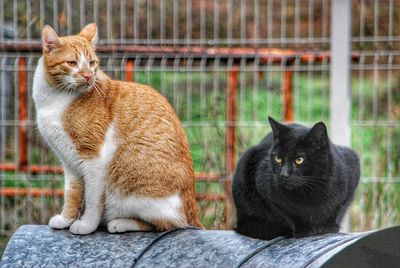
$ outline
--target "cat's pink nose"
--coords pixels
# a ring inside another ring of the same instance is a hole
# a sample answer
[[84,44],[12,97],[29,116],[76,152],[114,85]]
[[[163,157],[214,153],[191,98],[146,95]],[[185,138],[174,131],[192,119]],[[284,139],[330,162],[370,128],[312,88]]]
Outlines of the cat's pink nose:
[[92,77],[93,76],[89,73],[85,73],[81,75],[86,79],[87,83]]

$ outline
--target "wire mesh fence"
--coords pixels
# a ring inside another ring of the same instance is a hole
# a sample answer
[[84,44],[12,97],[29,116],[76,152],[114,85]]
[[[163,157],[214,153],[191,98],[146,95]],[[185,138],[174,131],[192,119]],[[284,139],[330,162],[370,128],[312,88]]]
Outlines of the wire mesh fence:
[[[259,142],[268,131],[267,116],[298,121],[308,125],[322,120],[329,124],[329,62],[331,1],[312,0],[196,1],[95,1],[2,1],[0,3],[0,64],[1,86],[0,115],[0,162],[3,168],[0,174],[0,234],[6,237],[18,226],[25,223],[45,223],[62,207],[62,173],[55,168],[59,163],[39,136],[36,128],[34,104],[31,97],[33,73],[40,54],[40,30],[46,24],[51,24],[60,35],[75,34],[87,23],[94,22],[98,23],[100,36],[98,52],[103,70],[115,79],[130,80],[151,85],[162,93],[175,108],[189,138],[197,180],[196,184],[200,217],[207,228],[231,228],[232,205],[229,201],[229,181],[235,162],[245,149]],[[352,5],[352,49],[354,56],[352,67],[351,120],[352,146],[360,155],[362,167],[362,180],[351,212],[352,230],[364,230],[392,225],[399,222],[400,180],[400,151],[399,30],[394,26],[399,24],[400,1],[369,1],[353,0]],[[20,146],[25,138],[27,147]]]
[[78,32],[85,24],[94,22],[101,26],[99,32],[103,43],[114,43],[154,45],[159,44],[163,45],[240,46],[292,46],[309,48],[314,45],[319,48],[322,43],[325,48],[329,48],[329,11],[330,1],[324,0],[305,1],[301,0],[286,0],[282,1],[266,0],[243,1],[237,0],[225,0],[221,1],[205,0],[192,1],[180,0],[163,1],[159,0],[130,1],[92,0],[87,1],[71,0],[50,1],[46,0],[19,2],[12,0],[3,0],[0,4],[2,8],[1,19],[12,27],[17,33],[16,39],[23,40],[36,40],[40,35],[40,31],[45,24],[50,24],[60,35],[68,35]]
[[393,225],[399,222],[399,204],[400,154],[400,115],[399,111],[400,99],[399,76],[399,31],[396,25],[399,19],[397,15],[400,7],[399,1],[354,1],[353,6],[353,28],[352,49],[360,52],[360,61],[352,66],[352,133],[353,147],[361,154],[362,164],[362,182],[358,190],[358,195],[354,207],[353,222],[359,230]]

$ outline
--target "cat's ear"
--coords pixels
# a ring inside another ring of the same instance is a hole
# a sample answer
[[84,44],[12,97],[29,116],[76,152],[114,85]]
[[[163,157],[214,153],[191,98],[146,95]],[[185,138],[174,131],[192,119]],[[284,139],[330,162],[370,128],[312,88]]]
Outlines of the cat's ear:
[[327,146],[329,142],[326,125],[322,122],[319,122],[312,127],[307,136],[308,140],[312,143],[315,149],[319,149]]
[[273,135],[275,140],[279,137],[283,130],[285,130],[287,127],[285,125],[281,124],[273,119],[272,117],[268,117],[268,120],[273,132]]
[[64,43],[58,36],[57,34],[51,26],[47,25],[43,27],[42,34],[43,48],[45,53],[48,53],[62,46]]
[[78,35],[83,37],[87,39],[92,45],[94,47],[96,46],[98,39],[98,32],[97,27],[95,23],[92,23],[85,26]]

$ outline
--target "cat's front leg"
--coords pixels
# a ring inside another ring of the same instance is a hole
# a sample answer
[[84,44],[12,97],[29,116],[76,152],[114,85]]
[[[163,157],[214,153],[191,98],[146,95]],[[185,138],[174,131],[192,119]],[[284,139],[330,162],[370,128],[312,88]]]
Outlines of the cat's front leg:
[[84,193],[85,203],[85,209],[84,213],[79,220],[77,220],[70,226],[70,231],[75,234],[85,235],[94,232],[97,228],[99,226],[104,208],[104,185],[105,171],[101,169],[94,169],[86,175],[84,177],[85,189]]
[[78,218],[79,212],[81,208],[84,189],[83,182],[80,178],[76,176],[64,165],[64,174],[65,178],[64,189],[64,203],[62,213],[54,216],[50,219],[49,224],[50,227],[56,229],[62,229],[67,228]]
[[298,238],[302,238],[315,235],[317,232],[316,228],[313,226],[305,224],[301,224],[300,226],[299,222],[292,231],[293,231],[293,237]]
[[331,233],[335,233],[339,232],[340,226],[336,224],[330,224],[332,225],[321,226],[317,228],[317,233],[320,234]]
[[320,226],[305,228],[304,228],[300,230],[296,229],[293,236],[296,238],[301,238],[315,235],[319,234],[332,233],[337,233],[339,230],[339,226],[335,224],[331,224],[333,225]]
[[302,238],[312,236],[316,234],[317,234],[317,232],[313,230],[304,230],[302,231],[297,231],[293,233],[293,237],[298,238]]

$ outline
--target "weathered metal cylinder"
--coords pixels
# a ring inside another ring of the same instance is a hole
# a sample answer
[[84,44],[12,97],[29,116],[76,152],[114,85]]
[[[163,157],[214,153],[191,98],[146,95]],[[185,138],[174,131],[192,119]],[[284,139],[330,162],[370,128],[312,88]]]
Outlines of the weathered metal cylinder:
[[400,227],[393,227],[377,231],[362,233],[343,233],[319,235],[300,239],[279,237],[270,241],[259,240],[240,235],[232,231],[211,231],[191,229],[174,229],[164,233],[142,232],[135,232],[119,234],[111,234],[101,231],[85,236],[72,235],[68,230],[55,231],[46,226],[23,225],[14,234],[7,245],[0,264],[1,267],[175,267],[351,267],[400,267]]

